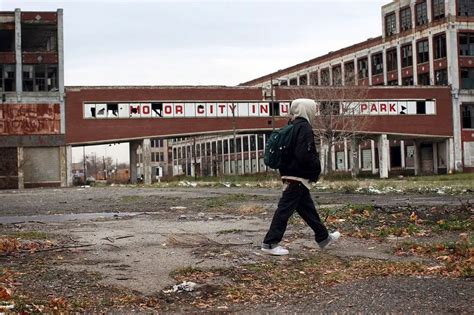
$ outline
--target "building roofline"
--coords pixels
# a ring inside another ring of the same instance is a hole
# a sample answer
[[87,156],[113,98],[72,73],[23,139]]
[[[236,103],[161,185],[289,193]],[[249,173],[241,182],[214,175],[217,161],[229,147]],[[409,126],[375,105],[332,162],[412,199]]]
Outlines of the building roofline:
[[[72,89],[87,89],[91,90],[96,89],[217,89],[215,88],[224,89],[247,89],[253,87],[244,86],[235,86],[213,85],[100,85],[98,86],[65,86],[65,90]],[[258,87],[254,87],[256,89]]]
[[260,83],[264,81],[270,80],[271,77],[276,78],[289,72],[296,71],[317,63],[335,58],[339,55],[344,55],[351,51],[356,50],[365,46],[372,45],[382,42],[382,36],[379,36],[375,38],[370,38],[365,41],[361,42],[355,44],[326,54],[309,60],[289,67],[284,69],[281,69],[277,71],[257,78],[243,83],[239,84],[239,86],[250,85]]

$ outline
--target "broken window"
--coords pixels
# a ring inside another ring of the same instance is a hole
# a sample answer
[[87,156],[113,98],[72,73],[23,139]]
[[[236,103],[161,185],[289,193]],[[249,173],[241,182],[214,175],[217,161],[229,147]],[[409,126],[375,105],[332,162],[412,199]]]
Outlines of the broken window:
[[359,79],[363,79],[368,77],[368,60],[369,59],[366,58],[358,60],[358,67]]
[[474,128],[474,104],[463,104],[462,107],[462,128],[466,129],[470,129]]
[[327,68],[322,70],[321,71],[321,85],[324,86],[329,86],[330,84],[330,76],[329,69]]
[[448,78],[447,69],[443,69],[435,71],[435,85],[448,85]]
[[412,28],[412,25],[411,8],[409,7],[405,8],[400,10],[400,25],[401,31],[405,31]]
[[427,5],[426,1],[424,1],[415,5],[417,6],[415,7],[416,11],[416,24],[419,25],[423,25],[427,23],[428,23],[427,6]]
[[412,66],[413,62],[412,53],[412,45],[410,44],[406,45],[401,47],[402,67],[402,68],[410,66]]
[[383,72],[383,58],[382,53],[377,53],[372,56],[372,75],[376,75],[384,73]]
[[342,85],[342,70],[341,66],[337,66],[332,69],[332,84],[336,86],[338,86]]
[[433,19],[440,19],[445,17],[445,0],[433,0],[432,4],[433,10]]
[[15,48],[15,35],[14,30],[10,30],[4,29],[5,30],[0,30],[0,52],[14,52]]
[[460,43],[459,46],[459,52],[461,56],[474,56],[474,34],[472,33],[460,33],[459,38]]
[[29,92],[48,91],[57,91],[58,87],[58,72],[57,65],[52,65],[41,64],[37,65],[23,65],[23,91]]
[[409,76],[409,77],[402,78],[402,85],[405,86],[410,86],[414,85],[413,76]]
[[299,76],[299,85],[307,85],[308,83],[307,76],[306,74],[304,75]]
[[387,36],[390,36],[396,33],[396,16],[394,12],[390,14],[388,14],[385,18],[385,31]]
[[38,25],[22,24],[22,33],[21,40],[22,50],[26,52],[53,52],[57,51],[57,25]]
[[310,85],[317,86],[319,83],[318,77],[318,73],[317,71],[315,72],[310,73]]
[[5,64],[4,65],[0,65],[0,92],[8,92],[15,91],[15,65]]
[[387,64],[387,71],[393,71],[398,69],[397,49],[393,49],[386,52]]
[[419,64],[424,63],[429,61],[429,49],[428,40],[422,40],[417,43],[418,51],[417,57],[418,57],[417,63]]
[[344,65],[344,74],[345,84],[348,85],[354,85],[355,81],[354,66],[354,62],[350,62],[345,64]]
[[445,33],[441,33],[443,34],[438,35],[433,38],[434,52],[434,59],[446,58],[447,54],[446,40],[446,36]]
[[429,73],[423,73],[418,75],[418,85],[430,85],[430,78]]
[[458,0],[458,16],[474,16],[474,2],[471,0]]

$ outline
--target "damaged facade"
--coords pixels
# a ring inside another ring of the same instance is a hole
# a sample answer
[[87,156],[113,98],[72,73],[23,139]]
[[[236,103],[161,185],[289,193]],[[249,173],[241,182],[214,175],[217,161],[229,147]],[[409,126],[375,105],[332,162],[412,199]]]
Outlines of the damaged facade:
[[[436,129],[452,124],[452,135],[447,141],[418,134],[408,134],[402,130],[400,134],[386,134],[374,131],[372,143],[363,143],[357,150],[372,150],[362,160],[368,169],[369,156],[373,157],[372,168],[378,168],[379,160],[376,156],[386,156],[384,164],[387,169],[405,167],[408,153],[420,156],[423,164],[431,163],[433,171],[437,174],[437,166],[447,164],[448,171],[474,171],[474,0],[396,0],[382,7],[382,36],[359,43],[253,80],[242,84],[246,86],[263,87],[269,90],[271,85],[290,86],[320,87],[362,85],[384,87],[400,86],[407,87],[412,86],[416,87],[445,86],[449,87],[451,95],[449,105],[452,109],[452,115],[446,117]],[[333,168],[344,170],[350,169],[348,145],[346,140],[330,152],[325,152],[333,162]],[[387,94],[385,98],[392,99],[406,98],[400,89],[392,94]],[[431,90],[427,89],[419,96],[423,99],[436,99]],[[383,151],[382,146],[389,148],[385,155],[377,153]]]
[[1,97],[0,118],[0,188],[18,188],[42,186],[67,186],[67,158],[70,158],[70,150],[67,150],[65,139],[64,82],[63,49],[63,14],[61,9],[56,12],[23,12],[19,8],[13,12],[0,12],[0,93]]
[[[354,167],[385,177],[396,173],[423,174],[450,173],[456,171],[474,171],[474,16],[472,0],[396,0],[382,7],[382,36],[328,54],[245,83],[236,87],[210,86],[188,86],[68,87],[65,103],[62,10],[55,12],[0,12],[0,188],[17,188],[41,186],[66,186],[72,184],[71,146],[130,142],[130,181],[134,182],[143,175],[144,182],[148,183],[160,176],[242,174],[263,171],[262,155],[267,136],[272,130],[287,124],[288,104],[295,98],[295,92],[314,87],[322,91],[330,87],[367,86],[367,98],[358,98],[357,111],[369,121],[369,125],[356,130],[365,137],[356,143],[347,138],[329,149],[325,142],[320,142],[321,162],[331,161],[332,169],[346,171]],[[357,154],[358,165],[350,158]]]

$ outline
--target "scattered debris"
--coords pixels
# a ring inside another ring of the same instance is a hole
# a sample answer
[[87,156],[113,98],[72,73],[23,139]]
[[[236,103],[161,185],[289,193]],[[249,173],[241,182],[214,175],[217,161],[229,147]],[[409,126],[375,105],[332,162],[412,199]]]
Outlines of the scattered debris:
[[172,289],[168,290],[163,290],[164,293],[168,293],[185,292],[190,292],[194,291],[197,285],[196,283],[188,281],[184,281],[180,284],[176,285],[174,285]]
[[186,210],[187,208],[188,207],[180,206],[174,206],[169,208],[171,209],[169,210]]

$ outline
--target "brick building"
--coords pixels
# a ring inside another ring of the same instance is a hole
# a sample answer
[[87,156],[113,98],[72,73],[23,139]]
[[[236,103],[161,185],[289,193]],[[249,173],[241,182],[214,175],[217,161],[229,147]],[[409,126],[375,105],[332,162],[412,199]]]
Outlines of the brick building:
[[[345,89],[350,86],[368,86],[366,98],[357,100],[357,115],[367,116],[370,124],[356,131],[366,136],[360,143],[354,144],[348,138],[329,149],[323,141],[320,148],[323,162],[330,161],[335,170],[348,170],[353,167],[351,158],[358,153],[359,168],[387,177],[390,173],[409,172],[416,174],[449,173],[453,171],[474,171],[474,9],[472,0],[397,0],[382,7],[382,36],[365,41],[264,76],[235,87],[211,86],[132,86],[126,87],[76,86],[64,88],[63,37],[62,9],[55,12],[0,12],[0,91],[2,103],[0,109],[0,187],[68,186],[72,183],[71,146],[130,142],[130,178],[132,182],[143,174],[145,183],[149,183],[161,168],[164,176],[182,174],[216,175],[228,173],[251,173],[263,171],[261,156],[266,137],[271,130],[287,123],[288,105],[298,91],[315,90],[315,98],[321,107],[324,92],[328,87]],[[182,139],[172,142],[155,139]],[[341,104],[347,103],[348,99],[342,98]]]
[[63,14],[61,9],[56,12],[23,12],[18,9],[13,12],[0,12],[0,94],[1,98],[0,115],[0,188],[17,188],[43,186],[67,186],[66,160],[67,150],[65,139],[64,80],[63,45]]
[[[271,83],[281,86],[322,86],[370,85],[383,88],[397,86],[409,87],[448,86],[450,90],[450,102],[448,106],[452,107],[452,121],[447,118],[440,122],[443,126],[452,125],[452,146],[447,148],[452,156],[453,169],[458,170],[474,171],[474,0],[395,0],[382,7],[382,35],[365,41],[264,76],[242,84],[246,86],[257,86],[269,89]],[[401,91],[391,90],[395,92],[387,98],[394,99],[405,98]],[[426,89],[421,98],[436,98],[432,90]],[[332,152],[333,161],[338,155],[343,157],[348,155],[339,152]],[[391,147],[401,139],[389,139]],[[347,166],[346,158],[336,158]],[[401,128],[397,133],[404,134],[405,130]],[[374,156],[374,144],[372,143],[372,156]],[[433,155],[427,151],[424,156]],[[420,145],[426,146],[426,141]]]

